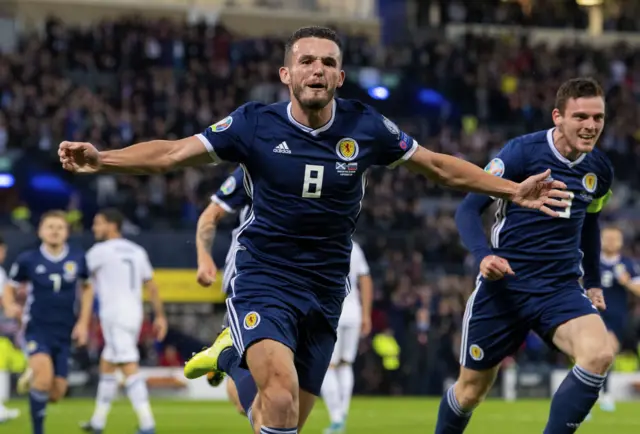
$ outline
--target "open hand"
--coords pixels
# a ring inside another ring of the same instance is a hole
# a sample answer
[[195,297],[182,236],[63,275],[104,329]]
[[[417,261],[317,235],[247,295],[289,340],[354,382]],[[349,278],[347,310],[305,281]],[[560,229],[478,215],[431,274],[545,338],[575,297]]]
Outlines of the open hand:
[[571,192],[563,191],[567,186],[563,182],[554,180],[548,180],[552,171],[548,169],[544,172],[537,175],[531,176],[517,186],[518,188],[511,201],[520,206],[539,210],[550,216],[555,217],[559,217],[559,212],[551,210],[548,206],[552,206],[562,208],[569,206],[569,202],[561,200],[571,197]]
[[72,338],[78,346],[86,346],[88,339],[88,326],[82,323],[78,322],[73,329],[72,334]]
[[58,153],[61,164],[64,169],[75,173],[96,173],[101,167],[100,155],[97,149],[91,143],[83,142],[69,142],[65,141],[60,143]]
[[153,325],[153,329],[155,334],[156,340],[160,342],[164,341],[167,333],[168,327],[167,321],[166,317],[162,316],[156,316]]

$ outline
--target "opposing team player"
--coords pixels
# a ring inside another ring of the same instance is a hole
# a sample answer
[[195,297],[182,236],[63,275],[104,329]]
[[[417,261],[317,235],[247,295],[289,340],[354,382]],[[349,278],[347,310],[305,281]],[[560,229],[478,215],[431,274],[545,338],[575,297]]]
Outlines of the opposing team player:
[[[640,297],[640,267],[630,258],[622,255],[623,241],[623,235],[621,229],[614,227],[607,227],[602,230],[602,252],[600,260],[601,280],[607,307],[601,314],[608,330],[615,354],[619,352],[626,339],[625,339],[629,313],[629,305],[628,300],[630,292]],[[608,382],[606,378],[600,400],[600,408],[604,411],[615,411],[615,401],[609,391]]]
[[[491,197],[475,194],[468,195],[458,209],[456,219],[463,243],[475,256],[480,266],[480,274],[476,289],[469,298],[464,317],[460,357],[461,368],[458,380],[441,401],[436,434],[458,434],[463,432],[475,407],[481,402],[493,383],[502,360],[518,348],[532,329],[575,361],[575,365],[554,395],[545,434],[573,433],[583,421],[596,401],[613,357],[606,328],[595,306],[604,308],[600,279],[600,235],[598,215],[608,197],[614,170],[605,154],[594,148],[604,126],[605,106],[602,88],[594,80],[578,78],[565,82],[558,90],[552,115],[555,128],[511,139],[485,169],[497,177],[519,181],[544,168],[551,167],[554,178],[565,182],[571,195],[557,220],[498,198],[496,221],[492,228],[490,248],[483,230],[481,214],[494,201]],[[593,303],[579,282],[583,275]]]
[[[250,212],[250,200],[243,186],[244,170],[239,166],[224,182],[216,193],[211,196],[211,202],[200,215],[197,226],[196,237],[197,259],[198,265],[197,280],[200,285],[208,287],[215,281],[217,269],[211,254],[217,226],[220,220],[229,213],[239,212],[238,227],[231,232],[232,240],[225,261],[222,288],[227,295],[230,291],[229,284],[235,269],[235,254],[238,246],[237,235],[240,229],[245,222]],[[243,406],[239,399],[236,385],[233,379],[229,378],[226,384],[228,395],[240,413],[244,413],[244,407],[249,407],[251,403],[247,403]],[[245,387],[245,383],[253,389],[253,393],[244,393],[243,396],[252,396],[255,392],[255,384],[246,369],[239,368],[244,372],[237,372],[235,377],[240,383],[241,388]],[[215,372],[210,372],[208,380],[213,387],[218,386],[219,380]],[[228,323],[223,326],[228,327]]]
[[[63,211],[49,211],[42,216],[37,233],[42,242],[39,248],[26,251],[19,255],[12,266],[9,275],[10,282],[5,288],[3,299],[5,311],[10,317],[17,318],[21,316],[29,363],[29,368],[19,381],[19,392],[29,391],[29,397],[33,434],[43,434],[47,401],[56,402],[65,396],[67,388],[68,363],[72,341],[81,346],[86,344],[93,303],[93,291],[89,283],[84,251],[67,244],[68,225]],[[24,312],[16,302],[14,291],[27,284],[28,296]],[[75,315],[78,286],[82,287],[79,315]]]
[[[3,312],[2,303],[0,303],[0,423],[17,418],[20,414],[19,410],[5,407],[5,402],[9,399],[11,383],[9,366],[11,357],[14,350],[12,340],[17,330],[17,320],[6,317]],[[7,282],[7,276],[4,268],[0,266],[0,297],[2,297],[2,293]],[[0,264],[3,263],[6,257],[6,244],[0,236]]]
[[94,413],[90,421],[81,425],[84,430],[98,434],[104,430],[112,402],[118,391],[118,382],[115,371],[120,370],[126,379],[125,384],[127,395],[138,417],[139,427],[138,434],[155,434],[155,422],[149,402],[148,392],[145,379],[139,372],[139,353],[137,344],[144,317],[143,306],[143,288],[148,291],[155,315],[154,327],[158,341],[163,341],[167,331],[167,323],[157,286],[153,280],[153,270],[145,250],[135,243],[122,237],[121,228],[124,220],[121,213],[114,209],[104,209],[95,215],[92,229],[97,243],[87,252],[86,259],[89,272],[94,283],[99,303],[99,315],[105,343],[100,362],[100,376]]
[[354,384],[354,375],[352,366],[357,354],[360,338],[368,335],[371,330],[371,310],[373,295],[373,286],[367,261],[363,251],[358,243],[354,242],[351,254],[349,278],[352,291],[345,299],[337,330],[337,338],[331,361],[323,382],[321,392],[329,413],[331,425],[324,433],[329,434],[339,434],[345,430]]
[[347,279],[352,237],[361,206],[367,168],[376,165],[396,166],[404,163],[412,170],[446,186],[496,196],[520,205],[556,215],[548,206],[567,196],[562,182],[545,180],[551,172],[547,171],[519,183],[489,175],[477,167],[460,159],[426,150],[369,106],[359,102],[334,98],[334,93],[343,83],[341,41],[331,29],[308,27],[296,31],[285,47],[285,65],[279,70],[281,81],[289,87],[292,102],[268,105],[248,103],[196,136],[174,141],[152,141],[113,151],[100,152],[90,143],[62,142],[58,153],[64,169],[80,173],[113,172],[152,173],[225,160],[241,163],[245,171],[244,186],[253,203],[251,213],[239,233],[235,276],[230,282],[232,296],[226,300],[232,326],[223,332],[210,350],[197,354],[184,369],[188,378],[195,378],[211,371],[228,372],[239,363],[249,368],[259,391],[248,414],[256,432],[272,434],[293,434],[306,421],[320,388],[333,351],[336,330],[344,297],[350,291]]

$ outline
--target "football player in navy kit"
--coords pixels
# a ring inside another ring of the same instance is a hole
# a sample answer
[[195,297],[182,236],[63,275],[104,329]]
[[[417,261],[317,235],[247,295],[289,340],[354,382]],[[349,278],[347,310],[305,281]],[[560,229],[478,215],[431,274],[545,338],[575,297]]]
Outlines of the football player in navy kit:
[[[623,242],[623,232],[617,227],[609,226],[602,229],[602,252],[600,260],[601,281],[607,307],[601,314],[610,336],[614,351],[617,355],[625,341],[629,314],[629,297],[633,295],[640,296],[640,266],[632,259],[622,254]],[[600,399],[600,408],[604,411],[615,411],[615,402],[610,392],[607,379],[605,380]]]
[[[598,215],[609,197],[614,171],[606,155],[595,147],[604,125],[605,108],[604,91],[593,79],[578,78],[567,81],[558,90],[553,114],[554,128],[515,138],[507,143],[497,156],[487,165],[486,170],[497,177],[521,181],[542,168],[551,168],[554,178],[567,184],[570,197],[556,219],[497,198],[496,222],[492,227],[490,244],[483,231],[481,213],[495,200],[490,196],[469,194],[457,210],[456,221],[463,243],[473,253],[480,268],[476,289],[468,300],[463,322],[460,357],[461,370],[458,380],[447,392],[441,403],[435,434],[459,434],[464,431],[473,411],[492,386],[502,360],[517,350],[532,329],[575,361],[574,367],[554,395],[545,434],[567,434],[575,432],[596,401],[613,357],[606,328],[597,309],[605,307],[600,284],[600,234]],[[581,277],[589,293],[585,292],[580,282]]]
[[[29,397],[33,434],[43,434],[47,401],[57,402],[65,396],[67,388],[68,363],[73,339],[79,345],[86,344],[93,303],[93,291],[89,282],[84,250],[67,244],[68,226],[65,213],[61,211],[49,211],[42,216],[38,231],[42,244],[37,248],[28,250],[18,255],[10,270],[8,284],[3,295],[3,304],[8,315],[17,318],[21,317],[27,354],[29,358],[29,368],[18,383],[19,392],[29,392]],[[23,285],[27,285],[28,295],[24,310],[16,303],[14,291]],[[76,309],[78,286],[82,287],[79,313]]]
[[211,348],[196,355],[185,367],[185,376],[194,378],[212,371],[226,372],[233,378],[235,369],[248,366],[259,391],[254,400],[242,400],[243,390],[238,390],[242,402],[254,402],[246,412],[257,434],[295,434],[306,420],[320,390],[333,350],[342,303],[349,290],[348,279],[352,236],[361,207],[367,168],[376,165],[394,167],[400,164],[445,186],[495,196],[555,217],[567,205],[560,202],[567,196],[563,182],[547,180],[551,171],[545,170],[519,183],[489,175],[474,165],[454,157],[429,151],[368,105],[356,101],[334,98],[335,91],[344,83],[341,41],[334,31],[320,27],[306,27],[295,32],[286,45],[284,66],[279,71],[281,80],[290,90],[291,102],[269,104],[247,103],[197,136],[175,141],[153,141],[114,151],[98,152],[92,144],[64,142],[59,147],[60,162],[65,169],[76,173],[120,172],[146,174],[224,160],[240,163],[244,170],[244,186],[252,202],[251,213],[240,231],[236,256],[236,273],[230,284],[232,296],[227,299],[230,327],[224,330]]

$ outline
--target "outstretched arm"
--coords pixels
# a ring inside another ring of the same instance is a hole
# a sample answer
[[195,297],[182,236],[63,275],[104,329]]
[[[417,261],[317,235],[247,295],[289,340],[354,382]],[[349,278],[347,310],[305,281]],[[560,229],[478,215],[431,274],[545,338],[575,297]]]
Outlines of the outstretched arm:
[[516,183],[505,178],[491,175],[475,165],[455,157],[430,151],[418,145],[416,151],[411,155],[406,163],[410,169],[423,175],[445,186],[469,192],[485,194],[497,198],[506,199],[520,206],[539,210],[555,218],[560,214],[547,206],[563,208],[567,207],[568,203],[558,200],[568,197],[568,193],[557,190],[566,188],[565,184],[559,181],[547,180],[551,174],[550,170],[531,176],[520,183]]
[[448,187],[475,193],[481,193],[500,198],[511,200],[517,192],[518,184],[510,180],[494,176],[486,172],[479,167],[462,159],[448,155],[430,151],[420,145],[416,151],[405,164],[410,170],[422,174],[433,181]]
[[161,173],[183,167],[213,163],[212,156],[206,146],[195,135],[184,139],[172,141],[158,140],[140,143],[120,149],[99,152],[92,144],[80,142],[61,142],[59,149],[59,156],[64,168],[76,172],[85,173],[106,172],[140,174],[148,174]]

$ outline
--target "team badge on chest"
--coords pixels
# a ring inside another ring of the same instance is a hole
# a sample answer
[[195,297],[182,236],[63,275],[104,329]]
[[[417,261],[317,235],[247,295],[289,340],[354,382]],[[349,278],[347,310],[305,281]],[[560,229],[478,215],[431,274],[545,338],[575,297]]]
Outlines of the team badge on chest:
[[339,141],[336,146],[336,153],[342,160],[346,161],[350,161],[354,160],[357,156],[359,152],[359,148],[358,144],[354,139],[348,138],[344,138]]
[[63,264],[64,276],[65,280],[71,280],[75,279],[77,272],[77,264],[73,261],[68,261]]
[[596,175],[593,173],[588,173],[583,177],[582,182],[582,184],[586,191],[590,193],[594,193],[596,191],[597,187],[598,180]]

